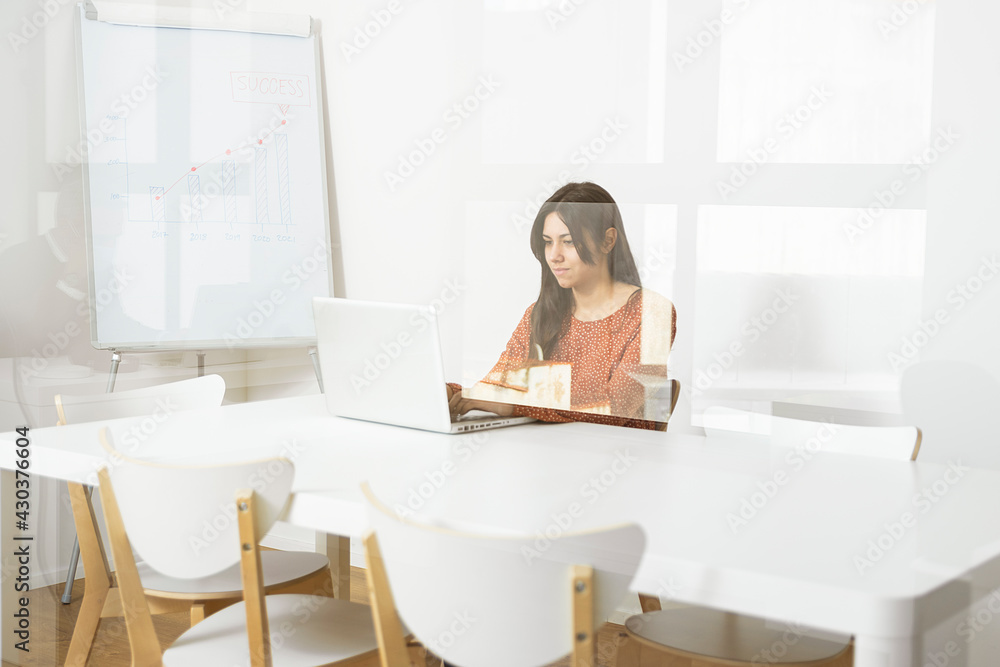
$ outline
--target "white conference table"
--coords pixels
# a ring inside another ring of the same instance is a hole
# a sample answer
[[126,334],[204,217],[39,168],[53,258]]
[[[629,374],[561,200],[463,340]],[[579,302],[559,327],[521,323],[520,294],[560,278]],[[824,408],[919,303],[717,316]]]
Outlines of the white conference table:
[[[96,439],[100,427],[108,425],[120,450],[143,458],[175,462],[203,463],[284,455],[296,465],[294,493],[285,521],[335,535],[362,536],[368,524],[359,486],[366,479],[388,503],[410,508],[437,520],[540,535],[634,521],[647,531],[647,550],[634,585],[637,591],[855,636],[856,667],[916,667],[923,665],[924,631],[961,612],[985,593],[1000,586],[1000,472],[805,452],[789,456],[789,450],[712,441],[703,437],[581,424],[530,424],[457,437],[331,417],[320,395],[173,413],[160,424],[146,418],[31,430],[32,473],[90,484],[107,458]],[[14,433],[0,434],[0,468],[13,468]],[[966,664],[966,654],[948,658],[950,666]]]

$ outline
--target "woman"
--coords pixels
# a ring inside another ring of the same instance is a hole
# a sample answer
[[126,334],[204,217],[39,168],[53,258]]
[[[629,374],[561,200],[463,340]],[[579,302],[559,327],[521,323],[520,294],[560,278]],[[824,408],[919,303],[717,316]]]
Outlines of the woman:
[[558,190],[541,206],[531,229],[531,249],[541,266],[541,285],[538,300],[529,306],[501,357],[485,382],[499,385],[513,373],[524,379],[529,368],[547,363],[570,364],[570,411],[477,400],[463,396],[460,385],[448,385],[451,412],[461,414],[476,408],[504,415],[530,416],[545,421],[584,421],[651,429],[662,425],[643,419],[646,393],[636,377],[666,375],[666,357],[676,331],[676,314],[669,300],[641,287],[639,273],[629,247],[618,206],[608,192],[594,183],[569,183]]

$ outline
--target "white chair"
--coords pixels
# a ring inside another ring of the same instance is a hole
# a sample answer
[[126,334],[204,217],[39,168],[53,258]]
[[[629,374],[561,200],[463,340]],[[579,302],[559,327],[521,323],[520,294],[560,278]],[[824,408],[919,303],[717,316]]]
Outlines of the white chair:
[[[713,666],[748,667],[764,663],[790,667],[850,667],[853,661],[850,638],[839,640],[800,635],[789,641],[787,627],[758,618],[693,606],[662,610],[658,598],[640,596],[643,612],[626,620],[626,633],[629,640],[619,651],[618,667],[638,665],[645,667],[709,667]],[[812,453],[822,452],[900,460],[915,460],[920,449],[921,431],[915,427],[875,427],[832,424],[785,418],[722,407],[709,407],[704,414],[704,426],[708,440],[764,444],[778,447],[799,448]],[[782,655],[776,652],[762,653],[772,647],[782,648]]]
[[218,375],[208,375],[159,385],[117,392],[88,395],[71,395],[61,394],[54,397],[60,424],[77,423],[92,421],[104,421],[118,418],[151,415],[161,413],[168,415],[175,411],[221,406],[225,390],[225,381]]
[[904,415],[907,422],[919,424],[924,434],[925,444],[920,460],[936,463],[945,463],[961,458],[962,463],[982,468],[1000,469],[1000,422],[995,418],[1000,405],[1000,381],[986,370],[967,362],[935,361],[917,363],[908,369],[902,377],[900,393]]
[[594,665],[595,630],[623,599],[640,561],[646,540],[639,526],[625,525],[595,532],[564,534],[540,546],[535,536],[512,537],[478,534],[426,525],[399,516],[377,499],[365,484],[372,532],[365,537],[369,589],[384,667],[408,667],[401,622],[431,651],[445,660],[467,667],[528,667],[544,665],[572,653],[572,666]]
[[[107,394],[80,396],[57,395],[55,401],[61,424],[108,420],[123,417],[148,417],[152,426],[176,411],[220,406],[225,390],[224,380],[216,374],[145,388]],[[66,665],[83,666],[87,661],[102,618],[122,616],[122,600],[108,563],[89,490],[82,484],[68,483],[70,498],[83,562],[86,572],[84,595],[66,658]],[[238,567],[234,566],[228,570],[201,581],[178,580],[165,576],[142,563],[139,570],[153,614],[188,611],[192,626],[214,612],[238,601],[242,596],[242,582]],[[332,596],[332,581],[328,558],[316,553],[268,551],[263,554],[265,587],[268,592],[301,592],[328,591]]]
[[[275,523],[289,501],[294,472],[291,461],[281,458],[213,466],[173,466],[143,462],[122,456],[112,469],[104,468],[99,472],[99,488],[119,581],[134,667],[181,667],[247,665],[252,667],[377,664],[378,650],[369,607],[329,597],[291,594],[265,596],[259,538]],[[133,547],[150,568],[174,579],[194,580],[208,578],[236,565],[240,568],[244,600],[215,613],[184,633],[162,655],[132,551]],[[106,428],[101,435],[104,446],[113,452]],[[210,539],[203,533],[206,522],[217,531]],[[269,472],[266,478],[258,474],[263,467]]]
[[825,423],[781,417],[713,405],[705,410],[704,417],[704,428],[709,439],[738,439],[744,441],[753,441],[784,447],[796,447],[803,446],[823,452],[864,456],[897,460],[915,460],[920,449],[922,438],[921,429],[912,426],[902,427],[876,427]]

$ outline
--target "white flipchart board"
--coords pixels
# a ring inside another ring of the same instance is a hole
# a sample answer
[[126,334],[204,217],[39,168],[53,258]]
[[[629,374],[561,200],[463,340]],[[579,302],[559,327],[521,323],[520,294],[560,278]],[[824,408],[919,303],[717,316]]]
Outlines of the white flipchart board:
[[236,348],[314,343],[311,298],[333,294],[318,38],[308,17],[242,15],[231,21],[189,11],[180,15],[163,14],[165,8],[138,8],[153,16],[129,16],[129,8],[102,3],[98,14],[90,4],[79,8],[80,99],[87,154],[84,185],[87,201],[92,340],[97,348],[132,349]]

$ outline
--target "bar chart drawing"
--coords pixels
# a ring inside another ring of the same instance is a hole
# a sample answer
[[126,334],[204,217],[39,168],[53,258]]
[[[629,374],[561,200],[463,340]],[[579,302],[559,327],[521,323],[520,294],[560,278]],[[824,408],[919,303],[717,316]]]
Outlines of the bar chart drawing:
[[[115,156],[108,161],[108,166],[123,169],[119,177],[125,181],[117,196],[125,206],[127,221],[131,223],[222,223],[233,229],[238,225],[277,226],[286,234],[294,224],[291,200],[290,140],[287,133],[273,131],[288,126],[284,119],[275,128],[232,148],[226,148],[194,165],[177,165],[184,172],[168,181],[157,174],[171,173],[161,164],[129,162],[130,143],[126,118],[121,118],[118,136],[113,137]],[[148,206],[140,206],[135,196],[137,189],[148,193]]]
[[287,147],[288,138],[286,134],[282,133],[275,136],[277,155],[278,188],[279,198],[279,208],[281,215],[281,222],[285,225],[289,225],[291,221],[289,183],[288,146]]
[[256,209],[256,223],[263,224],[269,223],[267,189],[267,149],[263,148],[254,148],[254,157],[255,171],[254,182]]
[[227,160],[223,162],[223,177],[224,211],[226,222],[231,224],[236,222],[237,217],[236,186],[236,171],[235,162],[231,160]]
[[150,186],[149,188],[151,209],[151,219],[155,222],[160,223],[164,222],[165,213],[164,206],[165,202],[164,193],[164,187]]
[[191,222],[196,224],[202,222],[202,209],[201,211],[202,201],[200,187],[200,176],[193,174],[188,176],[188,184],[189,196],[191,204]]
[[[322,85],[318,26],[303,15],[293,19],[307,34],[281,34],[225,29],[168,26],[126,25],[100,20],[86,3],[77,3],[72,34],[75,30],[77,89],[82,114],[80,144],[67,152],[80,155],[91,301],[95,290],[114,284],[114,303],[89,317],[91,342],[100,349],[145,350],[239,350],[257,347],[298,347],[316,343],[311,299],[333,293],[332,251],[318,252],[329,245],[331,203],[328,193],[326,128],[328,120]],[[247,304],[266,303],[274,311],[259,322]]]

